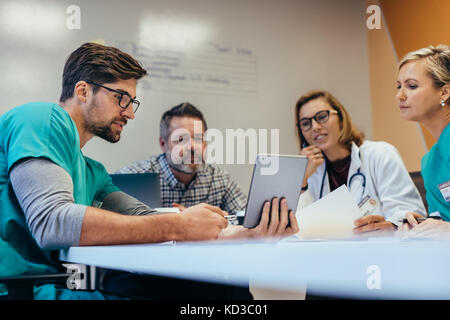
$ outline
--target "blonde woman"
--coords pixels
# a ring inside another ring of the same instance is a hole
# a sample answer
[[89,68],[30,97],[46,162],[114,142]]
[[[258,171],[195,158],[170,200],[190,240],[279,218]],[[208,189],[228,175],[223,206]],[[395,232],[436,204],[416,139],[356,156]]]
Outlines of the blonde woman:
[[385,235],[387,231],[395,231],[402,222],[408,212],[416,212],[424,216],[426,215],[424,206],[416,187],[409,175],[397,150],[391,145],[385,142],[376,142],[365,140],[363,135],[353,124],[348,113],[341,103],[327,91],[314,90],[307,93],[298,100],[295,110],[301,154],[306,155],[309,161],[302,190],[309,193],[313,201],[317,200],[344,184],[348,187],[355,201],[360,207],[364,216],[355,221],[355,227],[354,232],[358,234],[364,233],[368,236]]
[[[410,213],[406,216],[410,224],[405,224],[404,231],[409,237],[425,237],[450,239],[450,189],[450,61],[450,47],[446,45],[440,45],[435,47],[431,46],[408,53],[399,64],[397,83],[398,92],[396,96],[399,106],[402,119],[421,123],[433,136],[437,142],[422,159],[422,174],[424,181],[430,216],[440,216],[444,220],[428,219],[419,225],[415,218],[420,217],[415,213]],[[415,228],[408,232],[410,226]]]

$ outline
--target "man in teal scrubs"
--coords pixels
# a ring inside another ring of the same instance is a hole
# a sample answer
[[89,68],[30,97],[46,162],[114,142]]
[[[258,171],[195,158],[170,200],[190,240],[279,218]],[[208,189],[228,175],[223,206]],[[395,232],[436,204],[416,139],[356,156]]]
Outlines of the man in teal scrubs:
[[[8,174],[14,165],[20,164],[24,159],[39,158],[48,159],[65,170],[72,178],[74,203],[81,205],[77,215],[68,215],[65,223],[71,226],[75,236],[70,238],[63,234],[58,236],[59,239],[66,238],[67,245],[77,241],[76,236],[80,231],[84,206],[88,206],[96,200],[100,201],[108,194],[119,189],[113,185],[107,173],[102,165],[88,158],[84,157],[79,146],[80,142],[75,124],[67,112],[60,105],[45,103],[31,103],[13,109],[0,118],[0,141],[4,141],[0,150],[0,171],[1,177],[0,192],[1,210],[0,219],[1,237],[9,243],[25,260],[19,259],[18,263],[14,264],[12,268],[25,268],[25,270],[16,270],[21,273],[41,271],[49,273],[56,271],[50,258],[50,250],[40,250],[39,245],[51,249],[52,245],[43,245],[39,240],[35,241],[23,217],[22,209],[17,204],[12,186],[8,178]],[[57,248],[65,243],[61,243],[53,246]],[[54,228],[63,233],[63,228]]]
[[[81,149],[92,137],[97,136],[113,143],[119,141],[121,132],[128,121],[133,119],[139,103],[136,99],[136,82],[147,73],[134,58],[118,49],[87,42],[72,53],[65,64],[63,75],[63,88],[59,104],[49,103],[32,103],[13,108],[0,117],[0,261],[0,271],[4,271],[8,261],[15,261],[5,274],[0,276],[55,272],[59,266],[51,257],[52,250],[73,246],[163,242],[171,240],[180,241],[209,240],[220,238],[235,238],[290,235],[298,231],[298,226],[293,212],[288,209],[285,201],[272,200],[272,210],[268,202],[264,207],[260,225],[252,229],[229,225],[224,217],[227,213],[218,208],[203,203],[186,209],[182,214],[171,213],[155,215],[153,210],[122,192],[113,185],[103,165],[83,155]],[[46,285],[35,288],[35,298],[40,299],[97,299],[110,298],[99,292],[72,291],[51,285]]]
[[[4,261],[13,256],[14,264],[10,264],[9,275],[54,272],[59,268],[50,257],[51,250],[73,245],[81,244],[81,227],[89,206],[104,199],[106,195],[119,190],[112,183],[105,169],[100,163],[83,156],[81,149],[90,137],[98,135],[112,142],[118,141],[122,125],[134,117],[132,107],[124,108],[125,103],[136,104],[131,95],[135,93],[136,81],[146,74],[145,70],[130,56],[116,49],[93,44],[85,44],[72,53],[65,66],[63,78],[63,91],[60,105],[49,103],[31,103],[12,109],[0,118],[0,236],[5,244],[2,248]],[[64,174],[63,179],[69,178],[72,190],[70,199],[64,204],[58,204],[64,197],[53,199],[49,196],[48,182],[45,177],[39,177],[40,170],[36,171],[22,186],[11,182],[14,171],[17,178],[27,170],[20,169],[31,159],[38,159],[43,172],[53,172],[50,166],[57,167]],[[58,289],[53,286],[44,286],[36,289],[35,298],[102,298],[102,295]],[[118,103],[113,91],[100,92],[99,88],[90,85],[85,80],[114,83],[111,87],[125,92]],[[35,195],[33,205],[16,196],[33,184],[34,188],[25,193]],[[38,190],[42,184],[47,186],[47,190]],[[116,65],[108,67],[108,59]],[[89,116],[86,122],[83,115]]]

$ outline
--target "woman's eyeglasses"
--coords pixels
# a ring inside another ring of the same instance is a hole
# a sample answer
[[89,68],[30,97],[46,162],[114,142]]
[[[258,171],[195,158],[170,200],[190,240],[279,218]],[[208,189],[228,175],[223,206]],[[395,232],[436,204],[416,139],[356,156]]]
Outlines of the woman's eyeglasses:
[[296,126],[304,132],[309,131],[312,127],[312,119],[314,119],[317,123],[322,124],[327,122],[331,113],[334,114],[338,114],[338,111],[334,110],[324,110],[316,113],[313,117],[307,118],[306,117],[299,120]]

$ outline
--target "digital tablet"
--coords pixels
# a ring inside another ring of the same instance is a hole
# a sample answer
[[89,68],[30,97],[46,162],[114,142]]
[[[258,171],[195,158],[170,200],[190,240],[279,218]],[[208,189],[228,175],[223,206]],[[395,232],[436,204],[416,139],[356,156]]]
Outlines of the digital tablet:
[[276,196],[279,200],[284,196],[287,200],[288,208],[295,212],[297,208],[307,164],[308,160],[306,156],[286,155],[264,155],[258,154],[255,162],[244,219],[243,226],[247,228],[252,228],[257,226],[260,222],[262,210],[265,201],[270,201]]

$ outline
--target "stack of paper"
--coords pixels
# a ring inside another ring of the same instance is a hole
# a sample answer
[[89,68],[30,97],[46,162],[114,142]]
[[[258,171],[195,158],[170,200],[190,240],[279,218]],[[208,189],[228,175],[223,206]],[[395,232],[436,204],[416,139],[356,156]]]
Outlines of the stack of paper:
[[354,221],[362,216],[361,212],[354,201],[351,194],[345,185],[337,189],[310,205],[297,211],[297,218],[300,230],[296,237],[303,239],[337,239],[350,238],[354,236],[352,229],[354,228]]

